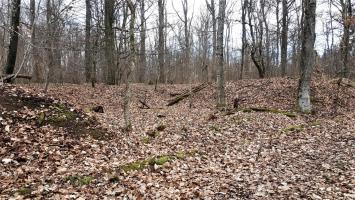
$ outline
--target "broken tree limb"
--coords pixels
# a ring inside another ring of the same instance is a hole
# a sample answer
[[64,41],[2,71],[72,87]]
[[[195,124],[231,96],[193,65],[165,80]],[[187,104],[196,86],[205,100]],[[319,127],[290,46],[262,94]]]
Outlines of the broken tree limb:
[[27,75],[23,75],[19,74],[20,75],[13,74],[9,74],[11,75],[7,75],[1,78],[0,77],[0,82],[10,82],[17,78],[28,79],[30,79],[28,80],[32,79],[32,76]]
[[355,83],[349,79],[345,78],[340,78],[337,82],[338,85],[350,87],[355,87]]
[[144,99],[144,102],[143,100],[139,100],[139,104],[140,103],[143,105],[139,108],[144,109],[150,109],[150,106],[148,105],[147,104]]
[[169,100],[168,101],[167,106],[171,106],[176,104],[180,102],[182,100],[188,97],[192,94],[194,94],[202,90],[208,86],[209,85],[211,85],[208,83],[203,83],[201,84],[183,92],[175,97]]

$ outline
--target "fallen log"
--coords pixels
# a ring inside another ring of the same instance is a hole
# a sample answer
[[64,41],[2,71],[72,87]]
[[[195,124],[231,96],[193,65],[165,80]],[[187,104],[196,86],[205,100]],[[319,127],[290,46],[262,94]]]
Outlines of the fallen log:
[[355,83],[349,79],[345,78],[342,78],[338,80],[337,83],[338,85],[350,87],[355,87]]
[[1,78],[0,80],[1,84],[3,82],[7,83],[11,82],[17,78],[28,79],[28,80],[32,79],[32,76],[27,75],[23,75],[19,74],[19,75],[14,74],[11,74],[7,75]]
[[184,99],[188,97],[192,94],[194,94],[202,90],[208,86],[209,85],[211,85],[208,83],[203,83],[199,85],[191,88],[192,89],[186,90],[180,94],[173,98],[169,100],[168,101],[167,106],[171,106],[176,104],[183,100]]

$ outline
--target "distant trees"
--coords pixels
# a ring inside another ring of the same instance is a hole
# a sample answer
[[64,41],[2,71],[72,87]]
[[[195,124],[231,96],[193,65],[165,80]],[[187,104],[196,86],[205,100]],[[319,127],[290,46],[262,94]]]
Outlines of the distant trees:
[[11,9],[11,23],[10,36],[10,40],[9,49],[7,55],[7,61],[4,70],[5,74],[13,74],[15,66],[16,61],[18,44],[19,36],[19,32],[20,14],[21,0],[12,0]]
[[315,61],[314,59],[315,55],[314,46],[316,34],[315,33],[316,4],[316,0],[303,0],[303,8],[302,31],[302,42],[300,60],[300,78],[298,92],[298,104],[301,111],[307,113],[311,112],[310,84],[312,72]]
[[[102,82],[108,84],[120,84],[125,82],[125,69],[130,63],[130,40],[129,31],[131,12],[127,1],[104,0],[100,1],[86,0],[79,4],[77,0],[57,1],[44,1],[28,0],[29,4],[22,4],[21,23],[13,26],[13,4],[20,2],[13,0],[0,2],[1,39],[0,56],[4,74],[10,68],[19,69],[17,63],[24,63],[21,73],[32,75],[34,82],[54,82],[63,83]],[[134,30],[135,36],[136,65],[132,70],[131,82],[160,83],[192,83],[202,81],[216,81],[219,74],[220,61],[217,55],[217,37],[219,0],[204,0],[202,7],[198,7],[192,1],[184,0],[175,1],[167,0],[135,0],[136,23]],[[234,1],[226,1],[226,14],[224,22],[226,29],[223,34],[223,54],[225,81],[246,78],[262,78],[276,76],[295,76],[300,68],[302,32],[302,6],[300,1],[290,0],[242,0],[239,4]],[[320,71],[333,76],[351,77],[354,73],[353,63],[353,3],[349,0],[334,0],[325,2],[329,7],[323,14],[322,24],[324,31],[325,51],[318,52]],[[78,19],[77,9],[86,9],[84,22]],[[30,59],[23,59],[28,46],[31,53]],[[16,40],[16,28],[19,32],[18,45],[14,45]],[[14,52],[14,46],[19,46],[16,58]],[[169,3],[173,4],[173,9],[169,11]]]

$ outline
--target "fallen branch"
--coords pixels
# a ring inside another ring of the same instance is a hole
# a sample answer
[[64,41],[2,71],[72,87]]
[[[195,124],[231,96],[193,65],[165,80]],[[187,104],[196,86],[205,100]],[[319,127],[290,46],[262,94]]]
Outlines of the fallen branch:
[[28,79],[28,80],[32,79],[32,76],[26,75],[22,75],[11,74],[7,75],[1,78],[0,81],[1,82],[10,82],[16,79],[17,78]]
[[243,109],[240,111],[245,112],[252,112],[250,111],[259,112],[267,112],[271,113],[282,114],[286,116],[291,118],[295,118],[297,115],[295,113],[281,110],[269,108],[264,108],[253,107],[249,108]]
[[349,79],[345,78],[339,78],[341,79],[337,80],[337,84],[341,86],[354,87],[355,87],[355,83]]
[[150,109],[150,106],[148,105],[147,104],[145,101],[141,100],[138,101],[143,105],[139,108],[144,109]]
[[210,84],[208,83],[205,83],[201,84],[188,90],[186,90],[179,95],[174,98],[173,98],[169,100],[168,99],[168,103],[167,106],[171,106],[176,104],[180,102],[182,100],[190,96],[191,95],[196,93],[202,90],[208,86]]

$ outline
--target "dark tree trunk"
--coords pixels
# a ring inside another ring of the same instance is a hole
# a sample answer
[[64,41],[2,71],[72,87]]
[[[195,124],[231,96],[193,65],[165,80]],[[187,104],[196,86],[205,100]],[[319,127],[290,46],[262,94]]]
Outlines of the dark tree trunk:
[[91,76],[93,76],[92,63],[92,56],[91,33],[91,15],[92,17],[91,10],[91,0],[85,0],[86,4],[86,15],[85,34],[85,75],[86,81],[87,83],[91,81],[92,80]]
[[287,55],[288,37],[288,5],[287,0],[282,0],[282,15],[283,15],[282,19],[282,23],[281,42],[281,75],[284,76],[286,75],[287,65]]
[[12,6],[11,11],[12,9],[11,24],[10,43],[7,58],[7,62],[5,66],[5,74],[13,74],[16,62],[17,53],[18,39],[19,35],[18,33],[19,29],[20,15],[20,10],[21,0],[13,0],[12,2]]
[[141,16],[140,17],[141,23],[140,40],[141,38],[140,45],[140,63],[138,75],[138,82],[144,82],[145,77],[146,63],[146,28],[145,9],[145,0],[140,0],[140,12]]
[[115,48],[114,43],[114,32],[113,28],[114,18],[114,7],[115,1],[113,0],[105,0],[105,15],[104,19],[105,27],[105,46],[106,66],[106,74],[105,72],[106,83],[110,85],[114,85],[116,81],[116,72],[114,62],[114,52]]

